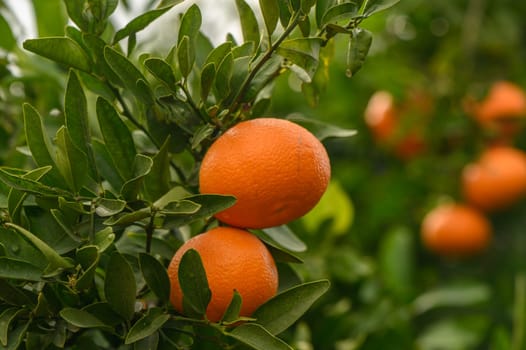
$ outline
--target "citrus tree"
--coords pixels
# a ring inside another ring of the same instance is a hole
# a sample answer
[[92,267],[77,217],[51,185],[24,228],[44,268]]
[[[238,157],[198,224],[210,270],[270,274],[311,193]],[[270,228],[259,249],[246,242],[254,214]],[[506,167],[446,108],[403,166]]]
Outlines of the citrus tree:
[[[275,187],[273,176],[304,155],[291,153],[280,164],[251,151],[259,144],[270,146],[277,133],[257,133],[239,148],[229,147],[220,164],[241,153],[270,174],[266,179],[239,168],[243,161],[214,178],[214,169],[205,176],[211,192],[199,188],[200,169],[208,150],[232,128],[264,115],[271,104],[275,79],[285,74],[293,74],[308,100],[314,103],[329,82],[327,72],[336,51],[332,40],[339,37],[348,41],[346,66],[340,74],[352,77],[361,68],[371,44],[372,34],[361,25],[368,17],[397,3],[393,0],[346,1],[262,0],[255,7],[242,0],[235,0],[243,40],[230,35],[221,44],[213,44],[202,29],[202,9],[194,4],[181,10],[180,0],[162,0],[120,28],[114,25],[112,14],[128,2],[113,0],[34,1],[39,37],[25,40],[19,48],[16,32],[21,27],[9,9],[1,2],[0,43],[2,50],[2,106],[0,161],[0,344],[1,348],[52,349],[58,348],[211,349],[224,348],[291,349],[279,336],[291,326],[330,288],[327,279],[307,280],[290,264],[298,264],[307,246],[285,225],[311,209],[325,190],[329,174],[301,183],[303,172],[289,173],[284,186],[256,210],[263,210],[275,204],[277,212],[284,210],[280,193],[291,186],[298,212],[259,224],[241,224],[244,230],[225,227],[221,222],[230,222],[223,213],[247,201],[247,196],[216,188],[216,183],[241,181],[255,187],[247,202],[258,199],[259,184]],[[349,136],[354,132],[298,116],[285,129],[299,128],[327,156],[317,138]],[[159,18],[176,12],[174,33],[168,47],[145,47],[140,34]],[[328,159],[312,158],[307,166],[329,170]],[[301,147],[282,147],[283,152],[304,152]],[[319,190],[312,198],[302,196],[317,186]],[[255,210],[250,207],[236,216],[246,216]]]

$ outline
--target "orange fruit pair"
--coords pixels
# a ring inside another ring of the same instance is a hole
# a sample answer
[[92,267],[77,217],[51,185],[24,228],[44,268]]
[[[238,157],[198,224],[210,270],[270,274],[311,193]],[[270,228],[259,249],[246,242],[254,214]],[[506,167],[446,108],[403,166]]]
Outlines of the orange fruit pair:
[[423,220],[421,227],[421,235],[424,245],[431,251],[444,256],[458,257],[467,256],[483,251],[488,245],[491,239],[492,232],[490,223],[482,213],[469,205],[451,203],[437,206],[427,213]]

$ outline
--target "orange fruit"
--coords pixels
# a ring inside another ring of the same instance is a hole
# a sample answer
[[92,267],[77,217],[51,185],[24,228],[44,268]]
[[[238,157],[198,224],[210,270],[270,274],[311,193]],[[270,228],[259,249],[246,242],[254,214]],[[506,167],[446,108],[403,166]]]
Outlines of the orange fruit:
[[461,182],[463,195],[468,202],[481,209],[487,211],[491,211],[505,208],[513,204],[520,199],[526,194],[526,153],[512,147],[502,146],[495,146],[484,151],[476,162],[466,165],[462,173]]
[[213,143],[205,155],[200,168],[199,180],[201,193],[233,195],[238,199],[233,206],[215,215],[217,219],[232,226],[247,228],[263,228],[281,225],[303,216],[317,204],[327,187],[330,177],[330,163],[326,150],[318,139],[304,128],[288,120],[273,118],[259,118],[239,123],[228,130]]
[[229,227],[218,227],[193,237],[187,241],[177,250],[168,267],[168,273],[171,284],[170,300],[176,310],[183,314],[183,296],[178,277],[179,265],[183,254],[190,249],[196,250],[200,255],[211,292],[211,300],[206,310],[206,318],[214,323],[220,321],[231,301],[235,290],[242,296],[241,316],[249,316],[261,305],[277,293],[278,285],[278,272],[272,256],[264,244],[255,236],[248,231]]
[[450,256],[465,256],[477,253],[485,249],[488,245],[491,238],[491,227],[489,222],[484,215],[476,209],[464,204],[444,204],[436,207],[426,214],[423,220],[421,227],[421,236],[424,244],[429,250],[441,255]]
[[415,121],[414,116],[429,113],[430,108],[427,102],[417,96],[410,96],[402,108],[399,106],[395,105],[393,95],[386,91],[381,90],[374,93],[369,100],[364,113],[365,122],[373,134],[374,138],[382,145],[392,150],[394,154],[403,159],[409,160],[421,153],[425,148],[425,143],[422,133]]

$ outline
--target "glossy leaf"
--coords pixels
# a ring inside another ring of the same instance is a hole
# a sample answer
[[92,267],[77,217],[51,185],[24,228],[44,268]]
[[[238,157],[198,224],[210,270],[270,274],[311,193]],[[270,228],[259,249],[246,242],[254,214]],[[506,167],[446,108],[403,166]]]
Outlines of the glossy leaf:
[[133,19],[123,28],[119,30],[115,33],[114,40],[114,44],[120,41],[126,37],[130,35],[134,34],[146,28],[150,24],[166,12],[172,7],[166,6],[164,7],[146,12],[138,16]]
[[358,5],[354,2],[342,2],[331,7],[326,11],[321,19],[320,28],[330,23],[335,23],[341,21],[345,22],[350,20],[358,15],[358,9],[359,11]]
[[[196,4],[191,5],[183,16],[180,24],[177,43],[180,44],[184,37],[187,36],[191,40],[195,40],[199,32],[202,22],[202,17],[200,9]],[[191,45],[193,50],[195,48],[192,41]]]
[[21,234],[28,240],[47,258],[48,264],[45,271],[53,271],[59,268],[70,268],[74,266],[71,263],[71,262],[62,257],[53,249],[43,241],[35,235],[24,228],[20,226],[16,225],[12,223],[6,223],[5,225],[15,230]]
[[103,322],[88,312],[83,310],[68,307],[61,310],[59,314],[65,320],[69,323],[77,327],[82,328],[88,328],[107,327],[104,322]]
[[88,110],[86,97],[77,74],[73,71],[70,71],[68,78],[65,94],[65,103],[64,107],[65,111],[65,124],[69,133],[71,142],[81,151],[86,155],[89,166],[90,173],[95,180],[98,177],[91,145],[91,135],[88,117]]
[[156,154],[151,158],[153,162],[149,173],[144,177],[144,191],[145,199],[152,202],[158,199],[163,195],[170,190],[171,186],[170,179],[170,154],[168,151],[169,140],[167,140]]
[[288,226],[283,225],[275,227],[263,229],[262,231],[274,241],[283,247],[291,251],[296,252],[302,252],[306,251],[307,247],[305,243],[296,236]]
[[231,81],[233,73],[234,61],[232,53],[228,53],[223,59],[217,70],[214,84],[215,90],[215,94],[218,100],[222,100],[227,97],[230,93],[231,89]]
[[154,103],[153,94],[148,85],[145,85],[146,79],[133,63],[120,53],[108,46],[104,50],[104,57],[107,63],[123,83],[125,87],[131,91],[134,95],[144,103],[148,105]]
[[12,350],[19,349],[23,341],[26,334],[28,328],[32,320],[28,320],[12,329],[9,333],[8,336],[8,340],[5,349]]
[[369,16],[375,13],[382,11],[391,7],[397,4],[400,0],[370,0],[365,3],[367,4],[366,5],[364,11],[364,16]]
[[[64,29],[67,23],[67,17],[62,5],[62,0],[48,0],[44,1],[32,1],[36,20],[38,35],[39,37],[58,36],[64,34]],[[48,16],[51,12],[54,16]]]
[[189,215],[187,214],[169,217],[165,220],[165,224],[169,227],[177,227],[202,219],[209,218],[214,214],[231,206],[235,203],[235,197],[220,195],[195,195],[184,198],[201,206],[195,213]]
[[157,6],[157,8],[170,7],[174,6],[180,3],[184,2],[184,0],[161,0]]
[[72,141],[67,128],[63,126],[58,131],[56,136],[57,152],[56,160],[57,166],[68,185],[71,190],[76,193],[89,181],[88,172],[89,166],[86,156]]
[[213,86],[213,84],[216,72],[216,66],[214,62],[210,62],[204,66],[201,72],[201,96],[202,100],[206,101],[208,97]]
[[272,334],[279,334],[289,327],[295,322],[309,309],[312,304],[328,290],[330,283],[326,280],[321,280],[303,284],[289,289],[280,293],[276,296],[268,301],[255,311],[252,317],[256,318],[256,322],[261,325]]
[[9,331],[11,324],[16,318],[18,316],[26,312],[27,311],[21,308],[16,308],[8,308],[3,311],[0,315],[0,343],[3,347],[7,347],[9,336]]
[[292,348],[282,340],[274,336],[266,329],[259,324],[247,323],[237,327],[227,334],[228,336],[237,340],[253,349],[260,350],[292,350]]
[[260,34],[258,22],[253,11],[250,7],[245,0],[236,0],[235,2],[239,14],[239,18],[241,22],[241,26],[244,42],[254,42],[256,48],[259,44]]
[[221,322],[223,322],[227,324],[231,322],[233,322],[239,319],[239,316],[242,304],[242,298],[238,291],[234,290],[232,299],[227,308],[222,318]]
[[165,60],[158,58],[150,58],[145,60],[144,64],[148,71],[167,86],[170,89],[175,89],[176,79],[172,68]]
[[166,269],[157,259],[150,255],[142,252],[139,256],[139,263],[142,274],[148,286],[157,297],[164,303],[169,302],[170,292],[170,281],[167,274]]
[[40,281],[42,274],[42,270],[28,262],[23,261],[2,256],[0,258],[0,278],[13,279],[23,280],[30,281]]
[[148,312],[133,325],[129,331],[127,335],[125,340],[125,344],[130,344],[134,343],[151,335],[159,329],[170,319],[170,315],[163,313],[161,309],[155,308],[150,308]]
[[96,214],[101,217],[106,217],[118,214],[124,209],[126,205],[126,201],[121,200],[117,199],[102,198],[97,201],[95,209]]
[[103,252],[114,242],[115,238],[115,234],[113,233],[113,229],[110,227],[106,227],[96,233],[94,238],[93,245],[95,245],[98,249],[101,254]]
[[83,270],[84,270],[77,280],[75,288],[79,290],[84,290],[92,287],[95,275],[96,269],[98,265],[100,257],[99,250],[97,246],[93,245],[89,245],[83,247],[77,251],[76,256],[77,261],[79,262]]
[[179,66],[181,73],[186,79],[192,70],[195,60],[195,53],[194,49],[191,44],[189,37],[185,35],[181,40],[177,48],[177,54]]
[[107,262],[104,286],[104,291],[107,301],[113,310],[126,320],[130,321],[133,317],[136,297],[136,282],[132,268],[124,256],[117,252],[113,252]]
[[39,167],[50,166],[52,167],[46,176],[53,185],[59,186],[65,182],[58,171],[56,163],[54,158],[50,139],[46,132],[41,116],[35,108],[28,104],[23,104],[24,127],[27,144],[31,152],[34,161]]
[[101,177],[105,179],[114,191],[116,193],[118,193],[124,182],[124,179],[117,169],[113,161],[107,146],[102,142],[95,138],[92,141],[92,143],[96,164]]
[[197,251],[193,249],[189,249],[182,257],[179,265],[178,276],[179,282],[183,296],[183,305],[188,307],[191,309],[184,311],[195,313],[200,316],[205,314],[208,305],[211,299],[211,292],[209,288],[206,273],[202,264],[202,261]]
[[11,51],[15,46],[16,44],[16,40],[13,34],[9,24],[6,20],[2,14],[0,14],[0,48],[2,48],[7,51]]
[[114,107],[107,101],[102,98],[98,98],[96,106],[97,116],[102,134],[109,154],[119,173],[123,179],[131,179],[133,175],[134,164],[137,151],[130,131],[118,114]]
[[29,39],[23,42],[23,47],[27,50],[66,66],[79,69],[88,72],[91,70],[91,63],[89,58],[80,45],[70,38],[64,37],[47,37],[49,38]]
[[348,77],[351,77],[359,71],[363,65],[364,61],[368,54],[372,41],[372,34],[368,30],[360,28],[355,28],[352,32],[349,43],[347,58],[347,68],[346,73]]
[[67,197],[73,196],[70,193],[57,188],[47,186],[40,183],[40,182],[19,176],[14,175],[4,169],[0,168],[0,181],[1,181],[8,186],[14,189],[39,196],[48,197],[55,197],[61,195]]
[[278,0],[259,0],[259,5],[261,9],[269,38],[273,35],[272,34],[276,28],[277,24],[279,20],[279,7]]
[[133,177],[124,183],[121,189],[121,195],[125,198],[131,200],[136,199],[142,187],[144,179],[150,172],[151,168],[153,164],[153,160],[145,155],[137,154],[133,166]]
[[308,76],[310,78],[312,78],[318,66],[319,52],[321,45],[321,40],[317,38],[300,38],[296,39],[290,39],[283,42],[276,52],[281,56],[289,60],[296,65],[302,68]]

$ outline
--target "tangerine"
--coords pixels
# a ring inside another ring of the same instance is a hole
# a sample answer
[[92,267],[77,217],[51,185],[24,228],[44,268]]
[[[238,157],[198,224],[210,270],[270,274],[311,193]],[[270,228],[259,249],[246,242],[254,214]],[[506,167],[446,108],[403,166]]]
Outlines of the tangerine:
[[259,118],[239,123],[228,130],[213,143],[203,158],[199,175],[200,193],[233,195],[238,199],[233,206],[216,214],[217,219],[232,226],[247,228],[265,228],[285,224],[304,215],[316,205],[327,188],[331,172],[328,154],[320,141],[306,129],[297,124],[287,120],[274,118]]
[[206,310],[206,318],[214,323],[220,321],[232,300],[235,290],[241,295],[242,301],[240,316],[249,316],[261,305],[277,293],[278,285],[278,274],[274,259],[264,244],[255,236],[248,231],[229,227],[218,227],[193,237],[185,242],[177,251],[169,264],[168,273],[171,284],[170,300],[176,310],[183,314],[183,296],[178,277],[180,261],[185,252],[194,248],[200,255],[211,292],[211,299]]
[[471,204],[485,211],[492,211],[505,208],[513,204],[526,194],[526,153],[513,147],[505,146],[494,146],[484,151],[476,162],[466,165],[463,170],[461,180],[463,194],[466,200]]
[[449,256],[465,256],[477,253],[483,250],[488,246],[491,236],[491,225],[485,216],[476,209],[470,206],[462,204],[443,204],[436,207],[426,214],[423,220],[421,228],[421,235],[423,243],[429,250],[442,255]]

